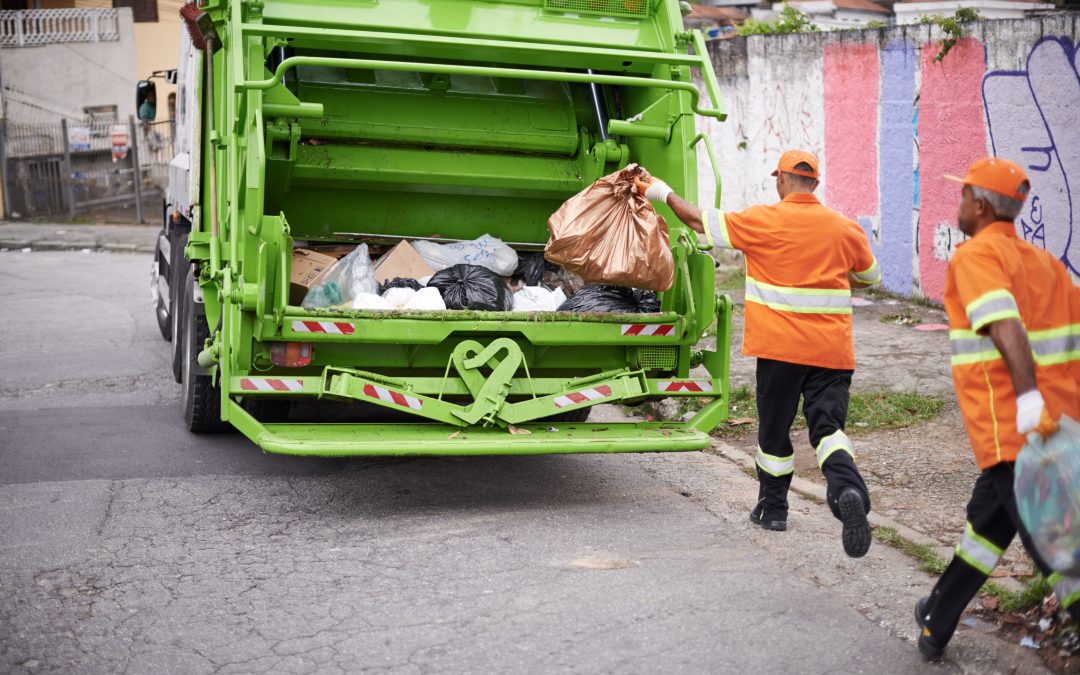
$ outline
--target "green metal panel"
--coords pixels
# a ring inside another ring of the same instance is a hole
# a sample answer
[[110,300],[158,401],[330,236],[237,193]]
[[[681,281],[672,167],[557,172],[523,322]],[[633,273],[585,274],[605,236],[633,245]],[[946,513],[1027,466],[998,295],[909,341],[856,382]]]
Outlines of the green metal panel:
[[[700,449],[708,444],[707,432],[726,416],[730,302],[716,299],[712,261],[665,206],[676,265],[676,285],[661,295],[662,313],[648,315],[598,315],[461,312],[403,313],[308,311],[287,305],[291,251],[296,240],[360,242],[365,234],[471,239],[487,232],[508,241],[544,244],[547,217],[568,197],[632,160],[646,166],[691,200],[696,200],[695,115],[726,117],[700,36],[683,30],[677,2],[670,0],[362,0],[267,0],[249,3],[212,0],[206,4],[225,46],[213,58],[215,132],[202,138],[202,198],[186,254],[198,263],[212,333],[202,360],[212,363],[222,389],[222,415],[267,451],[301,455],[549,453]],[[391,425],[262,425],[237,403],[245,397],[276,396],[370,400],[372,386],[422,403],[428,423]],[[600,402],[667,396],[712,396],[714,400],[686,424],[551,425],[533,420]],[[314,362],[302,369],[275,368],[268,347],[274,341],[302,341],[314,344]],[[253,379],[277,377],[300,387],[287,393],[251,391]],[[718,349],[695,355],[694,347],[714,322],[720,332]],[[348,331],[316,334],[297,328],[303,321],[342,324]],[[597,120],[590,86],[596,85],[612,121]],[[710,380],[687,380],[697,357],[709,370]],[[656,336],[626,330],[633,325],[664,326]],[[691,79],[691,67],[701,70],[708,101]],[[216,199],[211,199],[206,177],[216,171]],[[210,208],[217,216],[218,236],[209,233]],[[510,423],[532,433],[509,434]]]

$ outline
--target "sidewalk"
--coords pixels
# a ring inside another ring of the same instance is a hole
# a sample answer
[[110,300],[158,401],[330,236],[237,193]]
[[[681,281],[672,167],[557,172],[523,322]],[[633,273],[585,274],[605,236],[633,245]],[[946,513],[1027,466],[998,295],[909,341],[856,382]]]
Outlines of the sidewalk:
[[26,222],[20,221],[0,221],[0,249],[19,250],[99,250],[117,252],[152,253],[158,230],[154,225],[106,225]]

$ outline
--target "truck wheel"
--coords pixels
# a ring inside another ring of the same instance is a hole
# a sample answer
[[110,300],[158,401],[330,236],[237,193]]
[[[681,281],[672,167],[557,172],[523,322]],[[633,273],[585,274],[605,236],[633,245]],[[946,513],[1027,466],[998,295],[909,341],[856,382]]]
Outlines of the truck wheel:
[[545,418],[544,421],[570,423],[582,423],[586,422],[591,412],[592,406],[576,409]]
[[[166,341],[171,341],[173,334],[173,321],[170,315],[171,299],[163,297],[158,291],[158,279],[163,272],[168,275],[172,266],[166,261],[159,247],[155,245],[155,252],[151,277],[152,293],[156,299],[155,308],[155,314],[159,330]],[[158,239],[166,235],[163,228],[159,234]],[[170,296],[172,293],[172,284],[170,283]]]
[[185,233],[180,235],[172,241],[169,272],[171,303],[172,334],[176,336],[173,341],[172,356],[172,369],[176,382],[181,383],[183,361],[181,332],[183,324],[182,318],[184,301],[182,291],[188,275],[189,266],[184,257],[183,251],[189,236]]
[[193,433],[208,433],[222,431],[228,426],[220,419],[221,404],[219,387],[215,386],[212,376],[197,373],[197,357],[209,335],[209,330],[205,316],[197,311],[194,300],[194,273],[189,269],[179,295],[182,318],[182,337],[178,342],[182,343],[182,412],[185,425]]

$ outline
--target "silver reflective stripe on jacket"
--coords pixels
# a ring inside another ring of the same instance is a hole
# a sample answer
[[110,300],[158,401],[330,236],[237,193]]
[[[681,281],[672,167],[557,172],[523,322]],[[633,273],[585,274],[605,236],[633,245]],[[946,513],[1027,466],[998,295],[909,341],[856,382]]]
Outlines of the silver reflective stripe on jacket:
[[978,330],[992,322],[1008,318],[1021,318],[1014,298],[1008,290],[1000,289],[986,293],[967,305],[965,309],[973,330]]
[[727,227],[727,224],[723,212],[715,208],[705,208],[703,212],[706,227],[711,231],[714,243],[718,246],[730,249],[734,249]]
[[[1073,324],[1063,327],[1040,331],[1033,331],[1028,334],[1034,360],[1043,367],[1080,359],[1080,324]],[[950,337],[951,362],[954,366],[1001,359],[1001,355],[990,337],[978,334],[973,330],[951,330]]]
[[786,287],[772,285],[760,282],[748,276],[746,280],[746,301],[765,305],[774,310],[796,313],[851,314],[851,294],[849,289],[829,289]]
[[861,272],[851,272],[849,276],[864,284],[875,284],[881,281],[881,276],[878,263],[875,258],[873,263],[868,269]]

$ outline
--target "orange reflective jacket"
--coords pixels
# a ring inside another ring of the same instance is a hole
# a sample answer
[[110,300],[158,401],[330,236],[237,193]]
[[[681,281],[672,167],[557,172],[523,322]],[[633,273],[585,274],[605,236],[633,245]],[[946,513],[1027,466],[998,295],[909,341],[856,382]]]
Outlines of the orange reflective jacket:
[[811,193],[793,193],[774,205],[753,207],[741,212],[723,212],[707,208],[704,215],[718,245],[743,251],[746,265],[746,294],[743,351],[746,355],[826,368],[850,370],[855,368],[851,323],[851,278],[869,284],[880,282],[880,273],[865,233],[858,224],[821,204]]
[[960,244],[949,265],[944,300],[950,320],[950,344],[953,380],[968,433],[980,469],[1015,460],[1024,440],[1016,429],[1016,395],[1008,368],[985,329],[995,321],[1019,318],[1027,331],[1035,363],[1037,386],[1052,417],[1057,418],[1064,414],[1080,420],[1080,290],[1073,283],[1064,265],[1050,254],[1018,238],[1012,222],[993,222],[970,240]]

